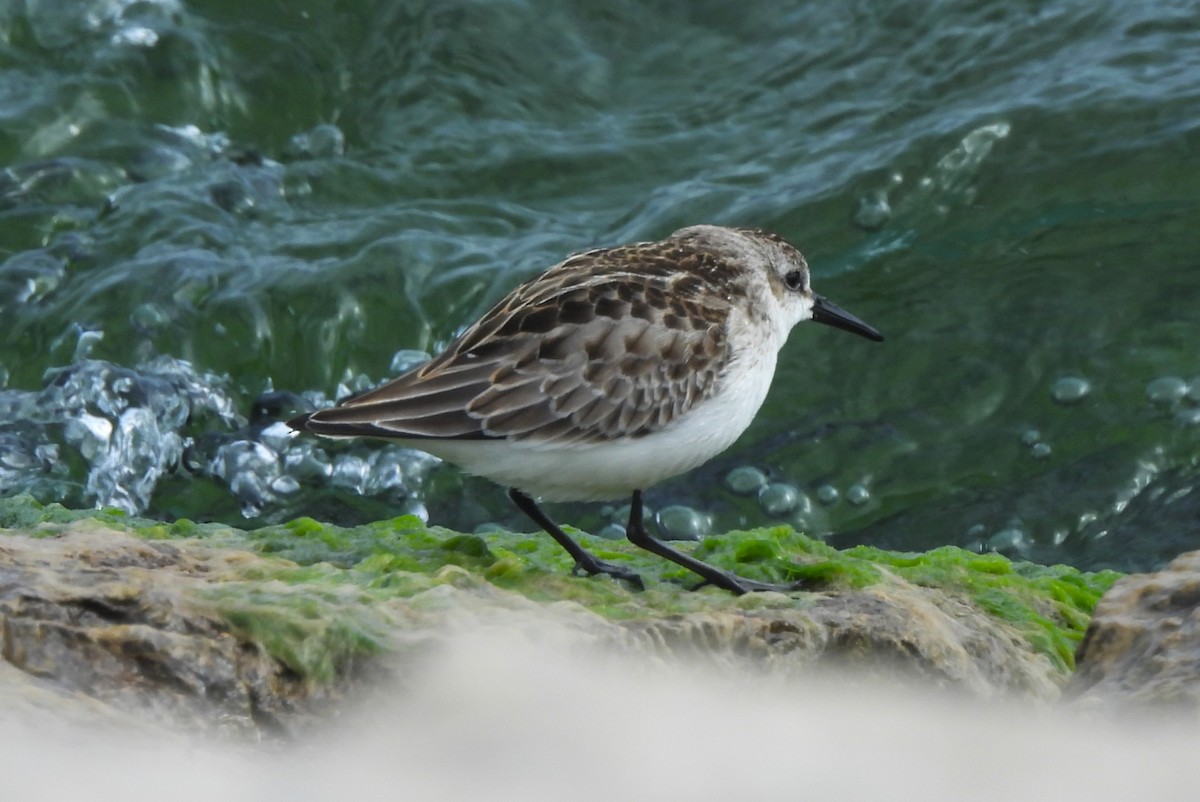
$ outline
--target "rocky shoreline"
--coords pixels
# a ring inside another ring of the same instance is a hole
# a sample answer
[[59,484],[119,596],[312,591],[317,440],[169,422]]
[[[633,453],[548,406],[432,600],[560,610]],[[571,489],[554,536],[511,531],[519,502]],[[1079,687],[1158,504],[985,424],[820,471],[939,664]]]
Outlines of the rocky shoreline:
[[[0,502],[0,683],[7,688],[8,716],[53,714],[70,719],[141,723],[252,740],[298,734],[353,707],[362,690],[383,681],[405,683],[411,668],[457,633],[502,621],[511,637],[549,637],[548,632],[568,633],[572,641],[643,659],[705,666],[717,671],[801,680],[847,669],[873,685],[926,685],[981,699],[1008,698],[1090,705],[1167,702],[1196,708],[1196,555],[1185,556],[1160,575],[1126,577],[1012,563],[1002,557],[942,549],[924,554],[898,554],[862,548],[839,552],[786,530],[735,533],[700,545],[708,559],[773,579],[807,572],[813,591],[788,595],[769,593],[736,598],[715,590],[690,591],[667,569],[634,563],[652,579],[645,593],[635,593],[610,580],[573,578],[546,538],[497,533],[477,537],[427,527],[411,517],[347,530],[305,519],[250,532],[184,522],[168,525],[100,512],[73,512],[20,497]],[[617,543],[590,541],[610,559],[642,559]]]

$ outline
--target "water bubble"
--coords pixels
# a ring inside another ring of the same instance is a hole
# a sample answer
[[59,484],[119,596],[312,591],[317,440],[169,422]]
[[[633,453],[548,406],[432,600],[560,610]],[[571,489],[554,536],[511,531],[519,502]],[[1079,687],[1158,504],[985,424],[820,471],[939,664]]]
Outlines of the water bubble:
[[122,375],[115,375],[110,384],[111,391],[120,398],[120,409],[124,409],[128,404],[128,397],[134,392],[137,387],[133,376],[128,374]]
[[813,503],[810,497],[805,493],[801,492],[796,503],[791,520],[794,526],[799,529],[804,529],[810,526],[813,509]]
[[185,144],[214,156],[220,154],[229,144],[228,136],[223,133],[208,135],[197,126],[193,124],[186,124],[178,127],[165,125],[158,126],[159,130],[169,135],[181,144]]
[[64,427],[64,439],[79,451],[82,457],[89,462],[96,458],[97,454],[107,450],[113,431],[112,420],[84,412],[67,421]]
[[36,249],[18,252],[0,264],[0,302],[11,301],[17,304],[35,304],[57,289],[65,276],[66,270],[64,262],[59,258],[42,249]]
[[271,481],[269,485],[271,491],[278,495],[287,495],[299,491],[300,485],[296,479],[290,476],[282,475]]
[[377,465],[389,465],[394,464],[399,470],[403,480],[413,492],[425,483],[431,470],[442,462],[438,458],[421,451],[397,446],[382,450],[385,457],[381,457]]
[[682,505],[672,505],[662,509],[656,516],[657,525],[665,538],[671,540],[698,540],[709,533],[711,525],[710,517],[690,507]]
[[[179,469],[206,476],[225,484],[241,504],[244,515],[258,515],[283,497],[296,494],[304,483],[325,480],[360,493],[401,495],[408,505],[428,516],[421,502],[413,500],[438,458],[397,446],[340,451],[335,460],[316,439],[295,438],[285,424],[274,420],[249,426],[227,391],[228,379],[200,372],[183,360],[161,356],[131,368],[93,359],[46,371],[42,391],[0,390],[0,420],[19,421],[24,428],[11,446],[0,433],[0,454],[12,455],[0,462],[0,480],[5,488],[29,489],[39,482],[47,489],[43,498],[75,497],[74,503],[91,502],[139,514],[149,506],[156,484],[170,471]],[[77,480],[66,490],[54,488],[80,458],[86,465],[86,484]],[[62,456],[50,433],[71,453]],[[188,426],[200,433],[187,436]]]
[[72,361],[77,363],[86,359],[95,345],[104,338],[104,332],[101,330],[90,330],[80,327],[78,338]]
[[982,553],[985,549],[983,538],[986,532],[986,527],[982,524],[973,524],[966,532],[962,547],[965,550],[977,553]]
[[209,473],[210,463],[207,455],[195,446],[194,440],[185,451],[183,456],[182,467],[187,471],[191,473]]
[[1041,439],[1041,434],[1039,430],[1035,429],[1028,429],[1021,435],[1021,441],[1023,444],[1031,446],[1038,443]]
[[286,450],[296,438],[293,430],[284,421],[277,421],[261,429],[258,436],[259,441],[268,447],[278,452]]
[[277,464],[277,453],[261,443],[248,440],[238,440],[224,445],[219,449],[214,466],[216,473],[231,482],[238,473],[260,473],[265,469]]
[[320,124],[309,130],[295,135],[290,139],[285,149],[285,154],[291,158],[331,158],[343,156],[345,146],[345,135],[337,126],[330,124]]
[[289,447],[283,458],[283,467],[287,473],[301,480],[327,477],[332,472],[332,461],[328,453],[312,440],[297,438]]
[[862,484],[857,483],[846,489],[846,499],[852,504],[856,506],[861,506],[867,503],[871,498],[869,490]]
[[800,492],[796,487],[785,483],[772,483],[763,487],[758,494],[758,500],[763,511],[772,516],[779,516],[784,515],[796,509],[800,501]]
[[600,529],[595,536],[610,540],[623,540],[626,536],[626,530],[624,525],[614,522],[610,522]]
[[276,501],[275,484],[283,480],[279,486],[285,490],[295,482],[294,478],[281,476],[280,462],[277,453],[263,444],[252,440],[237,440],[224,444],[219,448],[208,469],[215,476],[225,481],[234,495],[242,504],[242,512],[245,517],[253,517],[261,513],[266,506]]
[[968,183],[977,172],[997,141],[1008,136],[1012,126],[1004,121],[978,127],[969,132],[954,149],[944,155],[938,162],[934,171],[940,188],[948,192],[958,193],[968,198],[973,197],[973,188]]
[[[152,180],[183,172],[191,167],[193,162],[189,155],[179,148],[160,144],[155,144],[148,147],[143,147],[134,155],[131,170],[143,180]],[[114,208],[119,207],[121,194],[115,194],[109,197],[109,205]],[[192,150],[185,146],[184,150]]]
[[307,197],[313,194],[313,187],[308,175],[300,169],[289,169],[283,175],[281,181],[281,192],[284,198],[294,199]]
[[1181,378],[1174,376],[1164,376],[1151,381],[1146,388],[1146,396],[1153,403],[1166,406],[1176,403],[1185,397],[1189,390],[1188,383]]
[[150,336],[160,333],[162,329],[166,327],[170,321],[170,316],[167,311],[157,304],[150,302],[138,305],[130,314],[129,320],[134,329],[145,336]]
[[[56,444],[43,442],[39,443],[38,439],[45,436],[45,432],[36,428],[14,431],[18,423],[0,433],[0,486],[6,494],[21,492],[30,492],[41,498],[51,498],[62,501],[71,491],[71,484],[56,477],[67,477],[67,467],[60,461]],[[12,393],[0,394],[0,409],[13,406],[2,402]],[[0,411],[0,420],[6,419]]]
[[274,496],[262,484],[256,476],[243,474],[236,476],[229,486],[231,492],[242,503],[241,512],[244,518],[254,518],[260,515],[269,502],[274,500]]
[[172,304],[176,307],[184,309],[194,309],[203,305],[216,288],[215,283],[209,276],[194,276],[180,281],[171,295]]
[[767,476],[761,469],[751,466],[740,466],[731,470],[725,477],[725,484],[729,490],[739,495],[751,495],[759,492],[767,483]]
[[19,470],[29,468],[33,462],[31,455],[17,450],[6,449],[0,452],[0,463],[5,467]]
[[836,487],[826,484],[819,487],[816,492],[818,500],[824,504],[829,505],[835,504],[840,499],[840,494]]
[[116,507],[133,515],[147,507],[156,483],[167,468],[179,463],[182,453],[182,440],[176,431],[166,431],[161,427],[153,409],[145,406],[132,406],[121,413],[114,427],[108,450],[93,464],[88,476],[87,489],[95,497],[97,505]]
[[373,388],[375,385],[371,378],[364,373],[358,373],[347,381],[339,383],[335,390],[335,400],[340,403],[350,397],[364,392]]
[[342,454],[335,459],[328,481],[334,486],[352,489],[360,493],[364,492],[369,470],[368,464],[366,460],[354,454]]
[[1039,442],[1032,445],[1030,452],[1033,457],[1040,459],[1050,456],[1052,449],[1050,445],[1043,442]]
[[1176,420],[1181,424],[1189,426],[1200,424],[1200,408],[1191,408],[1187,409],[1182,409],[1176,412]]
[[159,34],[154,30],[144,26],[130,26],[119,30],[111,36],[110,41],[114,46],[127,45],[148,48],[154,47],[159,42]]
[[1074,404],[1085,398],[1091,392],[1091,384],[1087,379],[1076,377],[1064,377],[1056,381],[1052,388],[1051,393],[1054,400],[1061,404]]
[[428,524],[429,518],[429,511],[425,504],[420,499],[409,499],[404,508],[403,514],[415,516],[420,519],[423,523]]
[[1027,553],[1031,545],[1029,538],[1022,530],[1016,527],[1009,527],[995,533],[988,539],[986,544],[988,549],[1005,554],[1023,554]]
[[253,209],[256,204],[255,200],[244,186],[239,182],[230,180],[217,182],[209,187],[209,194],[213,203],[225,211],[234,214],[243,214]]
[[398,375],[406,372],[419,365],[423,364],[431,359],[431,355],[427,352],[413,349],[403,349],[396,352],[392,358],[389,369],[390,373],[394,375]]
[[405,466],[407,462],[406,456],[402,449],[393,448],[373,451],[367,461],[368,477],[363,491],[372,495],[398,489],[405,490]]
[[[612,520],[623,523],[628,521],[632,507],[628,504],[616,506],[612,514]],[[650,507],[644,504],[642,509],[644,521],[654,520],[656,512]]]
[[852,221],[857,227],[867,231],[875,231],[883,227],[891,217],[892,211],[886,191],[881,190],[873,190],[860,197]]

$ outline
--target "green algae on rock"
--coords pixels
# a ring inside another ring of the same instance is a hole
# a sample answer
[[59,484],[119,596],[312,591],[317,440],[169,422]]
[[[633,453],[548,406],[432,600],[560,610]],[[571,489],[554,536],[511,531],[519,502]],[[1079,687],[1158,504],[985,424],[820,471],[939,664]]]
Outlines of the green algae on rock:
[[[0,561],[5,566],[0,587],[0,652],[5,662],[28,677],[29,686],[58,697],[61,706],[70,707],[71,698],[86,697],[111,711],[200,731],[254,738],[291,731],[302,719],[314,720],[320,708],[350,686],[348,670],[355,665],[338,655],[340,683],[321,676],[321,663],[305,654],[289,662],[289,649],[301,648],[335,656],[339,645],[327,630],[341,631],[344,616],[319,614],[320,625],[280,640],[242,636],[230,611],[208,597],[214,587],[227,594],[249,565],[264,565],[269,560],[249,553],[183,541],[149,540],[94,519],[46,522],[40,538],[7,531],[0,538]],[[270,615],[255,615],[257,623],[287,616],[289,607],[274,604]],[[304,594],[309,609],[321,603],[308,588]],[[367,608],[354,615],[376,615]]]
[[1063,672],[1074,668],[1074,649],[1082,637],[1094,606],[1102,594],[1122,575],[1114,571],[1082,572],[1065,565],[1045,566],[1013,561],[996,553],[979,554],[948,546],[921,553],[903,553],[862,546],[840,551],[786,527],[725,534],[705,540],[697,554],[745,572],[756,566],[765,580],[776,582],[801,581],[813,589],[836,587],[863,588],[878,584],[887,571],[917,586],[935,588],[962,596],[989,614],[1014,626],[1037,651],[1049,657]]
[[[572,578],[570,560],[547,536],[495,532],[468,535],[428,525],[411,515],[354,527],[340,527],[305,518],[249,531],[184,521],[167,524],[95,511],[75,512],[20,496],[0,501],[0,521],[35,534],[81,518],[93,518],[148,539],[202,538],[204,542],[280,558],[266,569],[259,565],[235,585],[232,578],[205,591],[234,630],[257,642],[293,670],[328,681],[352,654],[384,650],[383,624],[349,612],[412,596],[458,574],[438,575],[449,567],[459,567],[491,584],[538,601],[570,600],[615,621],[712,612],[716,610],[811,604],[802,593],[791,599],[770,594],[734,600],[716,591],[694,593],[687,573],[624,544],[573,532],[603,559],[628,564],[648,579],[648,592],[638,594],[612,580]],[[939,589],[1014,629],[1033,651],[1046,657],[1061,675],[1072,669],[1074,648],[1082,636],[1097,598],[1120,576],[1114,572],[1085,573],[1066,566],[1039,566],[947,547],[923,553],[897,553],[863,546],[839,551],[784,526],[707,537],[696,548],[696,555],[748,576],[774,582],[803,581],[809,590],[828,594],[862,590],[898,580],[920,588]]]

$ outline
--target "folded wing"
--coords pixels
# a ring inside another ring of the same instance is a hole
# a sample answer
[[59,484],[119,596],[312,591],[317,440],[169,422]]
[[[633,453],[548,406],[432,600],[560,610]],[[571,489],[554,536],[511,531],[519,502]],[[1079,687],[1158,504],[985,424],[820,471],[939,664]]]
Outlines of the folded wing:
[[678,291],[678,252],[669,258],[642,245],[578,255],[514,291],[434,360],[336,408],[322,410],[291,422],[294,427],[332,436],[368,436],[403,439],[516,439],[542,443],[592,442],[647,434],[669,425],[714,392],[728,359],[724,320],[729,308],[689,281],[683,294]]

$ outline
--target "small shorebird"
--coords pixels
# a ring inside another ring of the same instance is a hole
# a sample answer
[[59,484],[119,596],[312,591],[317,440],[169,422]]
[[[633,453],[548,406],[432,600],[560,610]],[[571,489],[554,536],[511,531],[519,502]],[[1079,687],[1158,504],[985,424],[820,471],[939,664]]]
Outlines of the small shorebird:
[[881,341],[879,331],[811,291],[806,259],[779,235],[757,229],[699,225],[681,229],[663,240],[578,253],[516,288],[431,361],[340,405],[289,419],[291,428],[327,436],[385,438],[427,452],[509,488],[510,499],[572,555],[580,572],[609,575],[641,587],[641,578],[629,568],[602,561],[576,543],[541,510],[533,496],[549,501],[595,501],[632,495],[627,540],[695,572],[707,582],[738,594],[781,587],[739,577],[670,547],[647,532],[642,521],[642,490],[700,465],[730,446],[750,424],[769,390],[778,354],[794,324],[809,319]]

